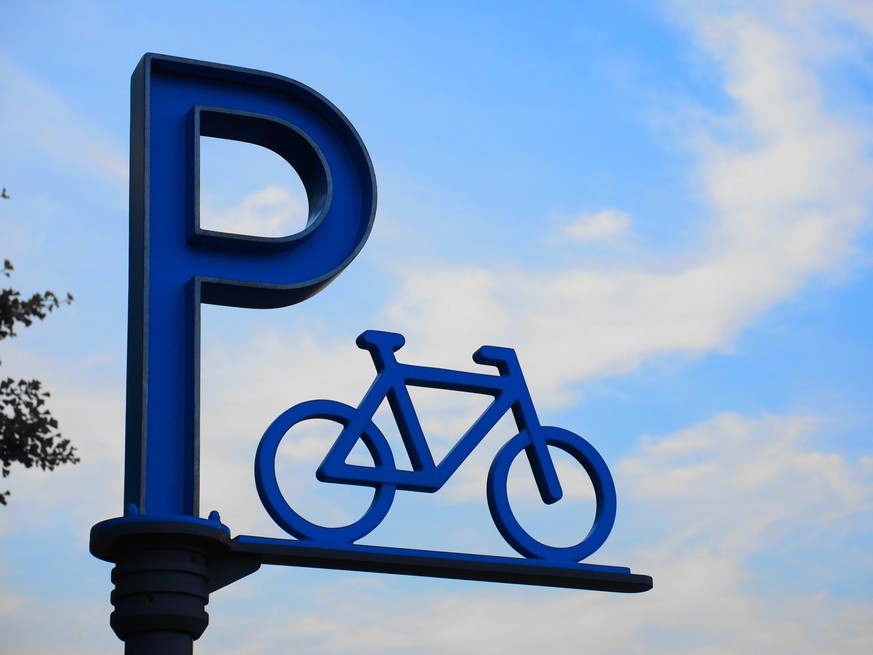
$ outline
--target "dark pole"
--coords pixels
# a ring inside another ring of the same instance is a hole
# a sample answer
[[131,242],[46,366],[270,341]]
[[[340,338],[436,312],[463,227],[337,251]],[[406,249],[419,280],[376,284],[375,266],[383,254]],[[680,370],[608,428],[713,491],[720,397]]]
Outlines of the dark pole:
[[115,563],[111,578],[115,586],[110,596],[114,609],[110,617],[110,625],[118,637],[125,642],[125,655],[192,655],[194,641],[200,637],[208,625],[209,617],[205,609],[210,593],[257,570],[261,563],[261,556],[231,552],[229,531],[214,511],[208,519],[153,520],[138,514],[132,506],[125,517],[102,522],[94,526],[91,533],[91,552],[98,558]]
[[110,599],[115,608],[110,617],[110,624],[118,637],[125,641],[125,655],[192,655],[193,641],[200,637],[207,626],[209,618],[205,608],[209,598],[208,586],[209,574],[207,549],[168,535],[147,536],[125,543],[111,576],[115,586]]

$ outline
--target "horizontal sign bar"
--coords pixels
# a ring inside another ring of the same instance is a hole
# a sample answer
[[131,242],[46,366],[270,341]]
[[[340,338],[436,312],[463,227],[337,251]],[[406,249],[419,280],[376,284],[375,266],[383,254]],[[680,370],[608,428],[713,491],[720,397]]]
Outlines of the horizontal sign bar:
[[315,542],[258,537],[241,535],[231,540],[228,544],[233,552],[259,556],[264,564],[301,566],[318,568],[496,582],[628,593],[636,593],[651,590],[653,583],[650,576],[631,573],[629,568],[588,564],[559,564],[532,559],[357,545],[340,546],[319,544]]

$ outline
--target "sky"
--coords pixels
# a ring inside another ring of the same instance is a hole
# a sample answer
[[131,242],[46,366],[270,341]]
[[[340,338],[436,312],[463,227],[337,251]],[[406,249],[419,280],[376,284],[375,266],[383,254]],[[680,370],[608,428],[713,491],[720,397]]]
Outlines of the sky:
[[[51,289],[74,294],[75,302],[0,345],[3,376],[40,378],[51,392],[50,408],[83,460],[50,473],[15,468],[0,486],[13,492],[0,514],[0,649],[9,655],[119,653],[123,647],[108,626],[111,565],[88,554],[90,525],[121,514],[126,333],[129,77],[143,53],[154,52],[268,71],[298,80],[330,99],[356,127],[374,162],[379,198],[373,233],[360,255],[325,291],[301,305],[270,311],[203,307],[201,513],[216,509],[234,534],[284,536],[259,503],[251,469],[256,446],[267,425],[286,408],[316,397],[357,405],[373,377],[372,361],[353,341],[365,328],[398,331],[407,337],[400,361],[475,371],[470,355],[482,344],[515,347],[541,420],[585,436],[604,457],[617,483],[618,515],[611,537],[588,562],[624,566],[655,578],[652,592],[629,595],[268,566],[210,597],[210,625],[194,649],[214,653],[589,653],[598,654],[869,653],[873,647],[873,402],[871,185],[873,165],[873,4],[855,0],[532,2],[276,2],[232,3],[7,2],[0,4],[0,181],[11,197],[0,202],[0,245],[16,268],[9,284],[27,293]],[[361,541],[370,544],[513,555],[492,523],[484,497],[487,467],[514,427],[503,420],[437,494],[399,493],[384,523]],[[299,180],[274,153],[253,146],[204,139],[201,213],[212,228],[267,236],[299,231],[307,211]],[[324,425],[289,433],[280,451],[283,492],[303,514],[330,525],[356,520],[368,503],[367,491],[317,483],[313,473],[333,438]],[[545,541],[570,544],[581,517],[591,515],[590,482],[559,460],[568,498],[546,512],[522,469],[513,469],[512,498],[525,525]],[[436,392],[413,395],[435,454],[444,453],[478,414],[475,397]],[[403,461],[390,413],[374,419]]]

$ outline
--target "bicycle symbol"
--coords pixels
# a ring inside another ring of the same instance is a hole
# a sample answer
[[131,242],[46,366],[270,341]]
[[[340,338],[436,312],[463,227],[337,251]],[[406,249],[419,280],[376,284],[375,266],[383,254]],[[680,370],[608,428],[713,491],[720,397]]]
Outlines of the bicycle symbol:
[[[471,356],[476,364],[496,366],[499,375],[451,370],[399,363],[394,353],[406,343],[401,334],[369,330],[360,335],[355,343],[370,352],[378,375],[357,408],[332,400],[310,400],[291,407],[274,420],[260,440],[255,459],[256,484],[261,501],[275,522],[296,538],[331,544],[351,543],[371,532],[388,513],[397,490],[433,493],[440,489],[500,419],[511,410],[519,432],[500,449],[490,468],[487,480],[487,503],[496,526],[506,542],[524,557],[577,562],[592,554],[604,543],[613,526],[616,512],[615,487],[607,465],[594,447],[583,438],[561,427],[541,426],[516,355],[511,348],[483,346]],[[278,445],[289,430],[296,424],[309,419],[324,419],[341,424],[342,431],[315,474],[321,482],[374,487],[374,497],[364,516],[347,526],[323,527],[305,519],[288,505],[279,488],[275,467]],[[584,468],[592,483],[597,501],[593,525],[581,541],[571,546],[557,547],[544,544],[529,535],[514,516],[508,498],[508,477],[513,460],[524,450],[543,502],[556,503],[564,494],[548,447],[563,450]],[[409,393],[408,386],[460,391],[493,396],[494,400],[439,464],[434,461]],[[412,470],[398,469],[387,440],[371,419],[386,397],[409,457]],[[350,465],[346,460],[359,440],[363,441],[373,460],[373,466]]]

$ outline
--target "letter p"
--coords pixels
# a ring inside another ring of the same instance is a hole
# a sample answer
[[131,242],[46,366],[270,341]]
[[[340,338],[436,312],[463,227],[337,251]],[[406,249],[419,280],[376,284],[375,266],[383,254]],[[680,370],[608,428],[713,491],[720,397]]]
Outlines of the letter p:
[[[321,291],[351,262],[366,242],[373,222],[376,202],[375,177],[367,151],[352,125],[329,101],[299,82],[268,73],[147,53],[136,68],[131,80],[130,259],[125,479],[125,505],[135,504],[143,514],[197,516],[199,480],[199,303],[251,308],[274,308],[298,303]],[[201,229],[199,217],[199,140],[202,135],[261,145],[277,153],[293,167],[303,182],[309,205],[308,225],[296,234],[276,238],[224,233]]]

